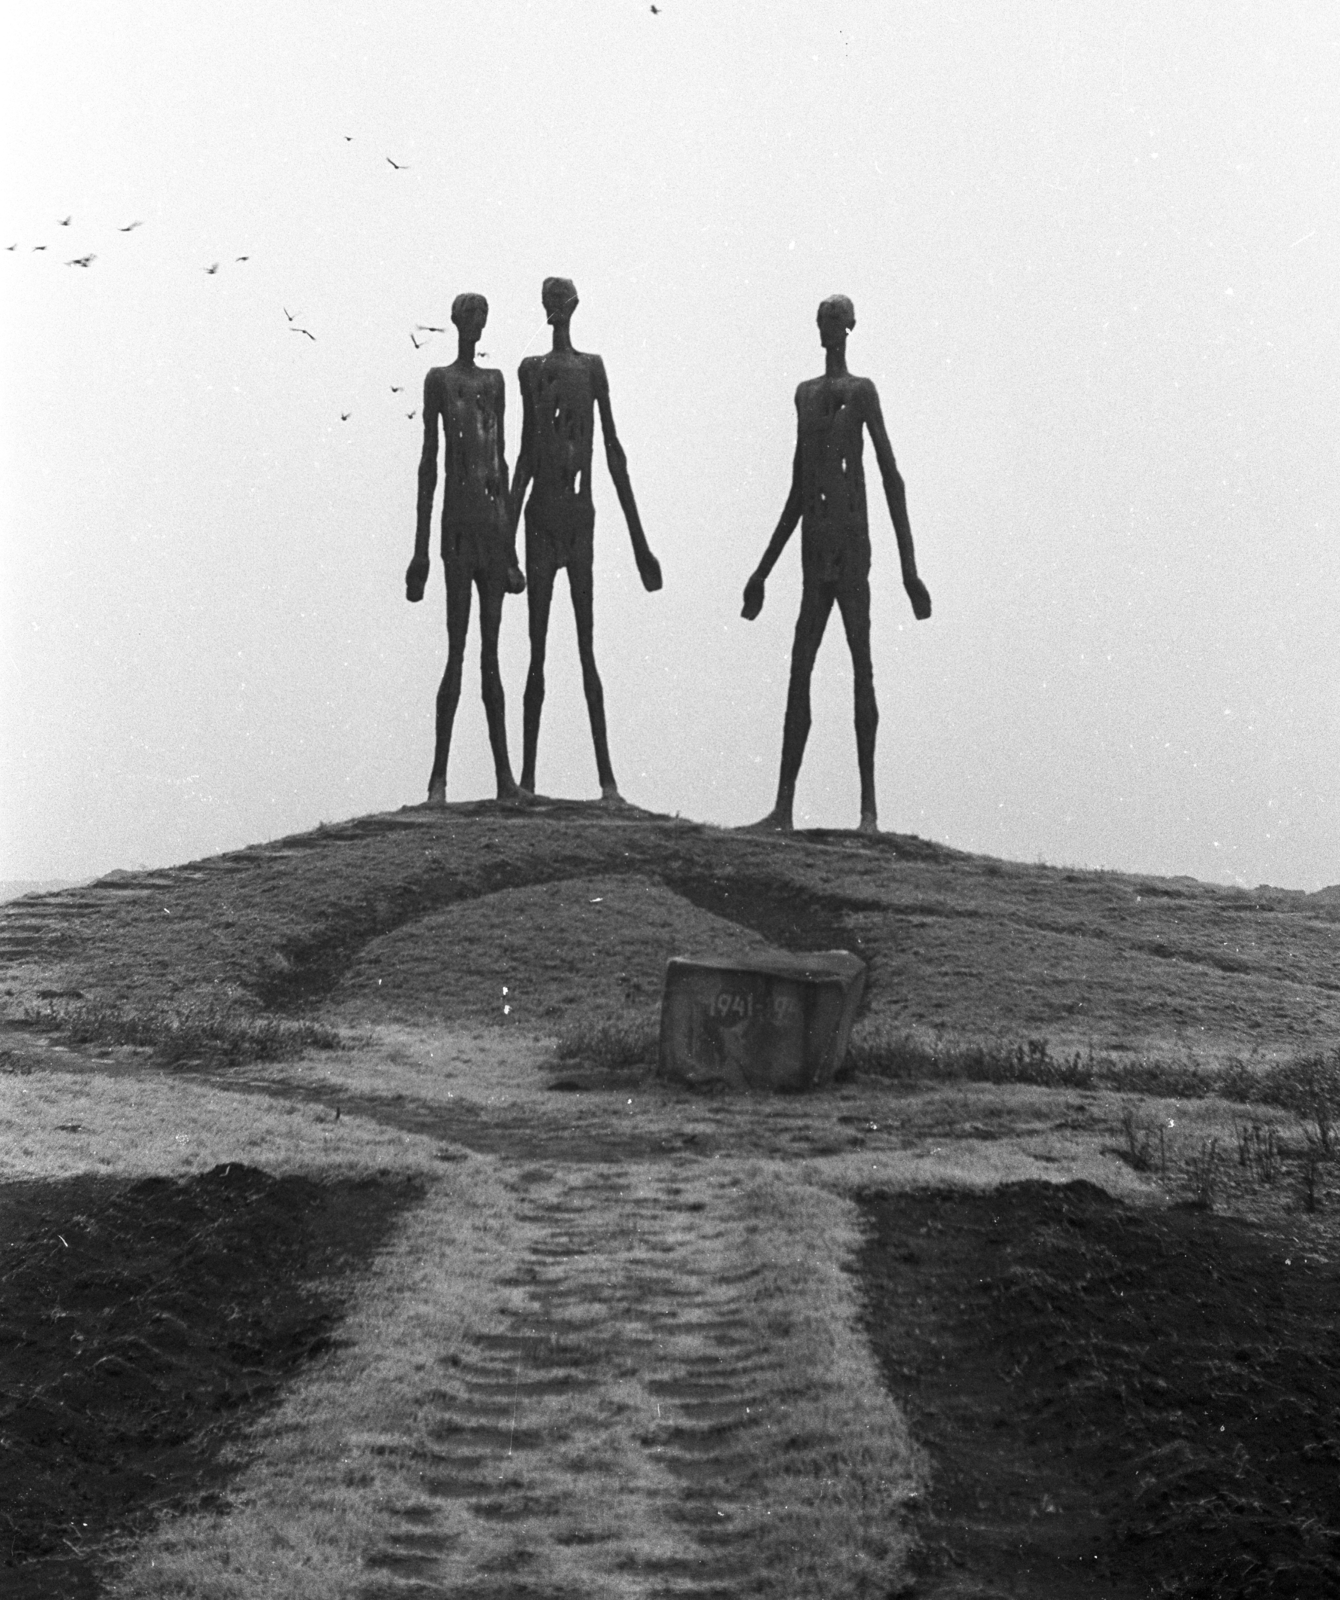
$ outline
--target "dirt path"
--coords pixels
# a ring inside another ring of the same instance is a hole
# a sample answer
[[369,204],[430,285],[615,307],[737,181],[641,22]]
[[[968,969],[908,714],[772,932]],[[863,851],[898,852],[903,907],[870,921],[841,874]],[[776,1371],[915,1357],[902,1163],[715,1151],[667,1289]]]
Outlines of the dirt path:
[[[779,1495],[787,1448],[801,1447],[807,1469],[818,1456],[842,1457],[850,1441],[791,1433],[798,1417],[824,1411],[824,1376],[815,1373],[812,1396],[798,1395],[784,1340],[768,1344],[757,1297],[772,1275],[754,1245],[761,1225],[751,1213],[748,1185],[735,1174],[704,1182],[681,1161],[624,1166],[532,1167],[508,1177],[524,1244],[496,1282],[512,1296],[498,1327],[477,1331],[441,1370],[428,1448],[419,1457],[420,1494],[399,1513],[404,1527],[368,1558],[386,1577],[361,1591],[366,1600],[398,1600],[410,1579],[435,1594],[700,1600],[788,1591],[769,1586],[825,1558],[822,1478],[802,1470]],[[854,1593],[888,1593],[902,1570],[905,1548],[899,1527],[869,1525],[843,1563],[865,1573]],[[906,1482],[906,1443],[893,1412],[875,1392],[867,1441]]]

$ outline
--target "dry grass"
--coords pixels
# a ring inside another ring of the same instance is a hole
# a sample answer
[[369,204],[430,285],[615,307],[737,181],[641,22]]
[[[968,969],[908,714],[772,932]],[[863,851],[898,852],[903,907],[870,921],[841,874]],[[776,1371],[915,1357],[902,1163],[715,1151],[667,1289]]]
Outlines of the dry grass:
[[237,1094],[167,1077],[117,1078],[35,1070],[22,1074],[0,1074],[0,1175],[5,1179],[63,1178],[86,1172],[132,1177],[155,1175],[181,1176],[206,1171],[223,1162],[246,1162],[271,1172],[428,1167],[438,1142],[414,1137],[354,1115],[335,1120],[330,1110],[256,1095]]

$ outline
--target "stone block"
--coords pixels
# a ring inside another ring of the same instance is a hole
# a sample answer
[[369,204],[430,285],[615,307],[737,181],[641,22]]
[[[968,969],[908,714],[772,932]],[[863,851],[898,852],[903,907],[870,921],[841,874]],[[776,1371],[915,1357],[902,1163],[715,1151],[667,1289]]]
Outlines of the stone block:
[[865,980],[866,964],[846,951],[828,951],[731,960],[674,958],[668,963],[662,1004],[658,1076],[694,1085],[787,1092],[803,1091],[829,1084],[842,1063]]

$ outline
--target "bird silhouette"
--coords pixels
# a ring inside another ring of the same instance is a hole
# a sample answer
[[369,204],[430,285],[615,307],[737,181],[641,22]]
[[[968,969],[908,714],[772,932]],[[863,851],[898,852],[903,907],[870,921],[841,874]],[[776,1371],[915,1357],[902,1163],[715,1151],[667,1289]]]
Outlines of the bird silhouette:
[[284,310],[284,315],[291,324],[294,320],[294,315],[288,312],[286,308],[280,308]]
[[650,11],[652,15],[660,15],[661,11],[659,7],[654,4],[650,4]]
[[340,414],[340,420],[343,422],[348,420],[351,415],[348,411]]
[[128,233],[143,225],[141,221],[137,220],[126,226],[117,229],[124,233]]
[[12,252],[17,249],[17,240],[15,243],[10,245],[7,250]]
[[63,219],[59,219],[59,225],[64,226],[69,226],[72,221],[72,214]]
[[240,262],[246,262],[250,259],[248,255],[242,255],[235,258],[235,261]]
[[33,251],[44,251],[48,248],[46,244],[40,244],[33,247]]
[[386,159],[391,166],[397,171],[409,169],[407,167],[395,162],[395,161],[387,155]]
[[202,270],[208,275],[215,275],[219,269],[220,262],[216,262]]
[[416,325],[417,331],[426,331],[432,333],[443,333],[446,331],[444,327],[440,327],[428,325]]
[[399,393],[403,391],[403,386],[391,386],[391,393]]
[[89,267],[96,258],[92,253],[81,257],[72,259],[65,264],[85,268]]
[[345,142],[353,142],[353,136],[343,135]]
[[416,339],[412,331],[409,336],[413,345],[416,350],[422,348],[422,342]]
[[416,411],[412,411],[409,413],[407,413],[407,417],[412,420],[416,416]]
[[476,353],[482,359],[490,359],[490,352],[481,350]]
[[288,331],[304,335],[315,342],[316,336],[306,329],[298,326],[293,326]]

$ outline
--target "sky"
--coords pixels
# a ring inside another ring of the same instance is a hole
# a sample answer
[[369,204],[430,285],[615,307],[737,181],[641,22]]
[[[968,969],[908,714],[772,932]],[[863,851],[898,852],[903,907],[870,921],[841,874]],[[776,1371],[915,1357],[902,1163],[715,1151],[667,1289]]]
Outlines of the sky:
[[[447,638],[440,564],[423,604],[407,605],[424,371],[455,358],[449,304],[466,289],[490,300],[479,361],[506,374],[509,464],[520,439],[519,359],[548,348],[539,285],[551,273],[576,280],[575,345],[602,354],[637,503],[666,584],[645,593],[603,458],[596,455],[596,638],[615,773],[630,802],[707,822],[744,825],[771,809],[800,580],[798,535],[769,580],[763,616],[742,621],[740,598],[789,492],[796,384],[823,371],[815,309],[835,291],[856,303],[847,362],[877,384],[935,614],[913,621],[872,450],[867,448],[881,825],[1004,858],[1311,890],[1340,881],[1340,465],[1335,443],[1340,371],[1340,12],[1327,3],[967,3],[534,0],[98,5],[49,0],[11,23],[0,269],[4,348],[0,634],[0,878],[71,878],[189,859],[424,798]],[[797,792],[797,826],[853,827],[859,815],[849,656],[835,618],[815,668],[813,729]],[[539,789],[576,798],[599,793],[569,607],[560,578],[551,625]],[[447,776],[449,800],[493,793],[474,633]],[[504,608],[502,657],[513,765],[519,771],[526,602]]]

